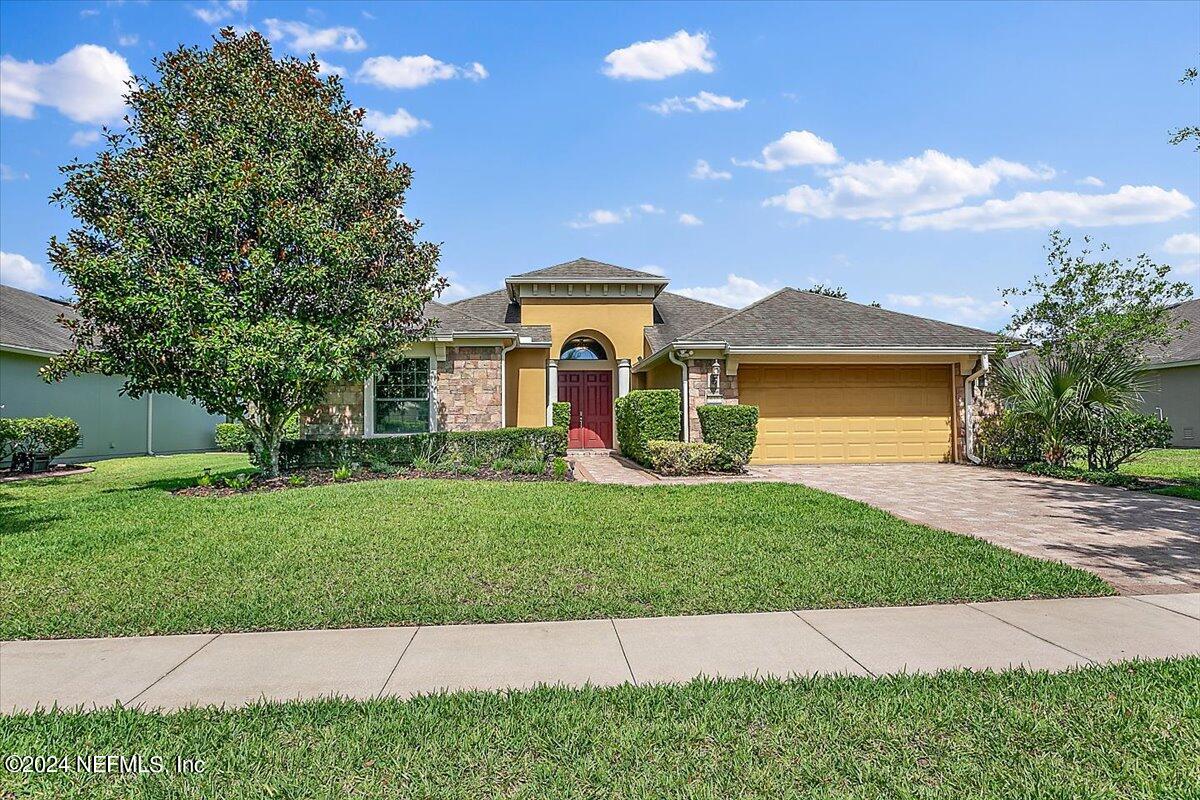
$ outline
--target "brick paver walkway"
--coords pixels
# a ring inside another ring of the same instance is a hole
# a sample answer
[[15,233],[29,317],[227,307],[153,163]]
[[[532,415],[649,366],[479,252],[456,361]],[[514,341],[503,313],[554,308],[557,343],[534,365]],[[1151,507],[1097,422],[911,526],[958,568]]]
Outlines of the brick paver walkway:
[[881,465],[780,466],[757,469],[779,480],[797,482],[867,503],[909,520],[948,531],[975,536],[1029,556],[1064,562],[1094,572],[1128,595],[1200,590],[1200,502],[1040,477],[1011,471],[952,464]]
[[637,486],[652,485],[660,483],[659,479],[652,474],[621,458],[616,457],[611,451],[596,449],[568,451],[568,457],[573,464],[577,478],[588,482]]

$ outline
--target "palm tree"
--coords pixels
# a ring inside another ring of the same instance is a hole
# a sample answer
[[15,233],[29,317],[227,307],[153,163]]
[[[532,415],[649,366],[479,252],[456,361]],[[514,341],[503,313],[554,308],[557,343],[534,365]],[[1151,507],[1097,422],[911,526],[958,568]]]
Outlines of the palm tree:
[[1134,364],[1113,356],[1089,357],[1079,353],[1072,353],[1062,357],[1050,357],[1023,363],[1003,362],[995,370],[994,385],[1006,409],[1022,424],[1034,427],[1040,431],[1043,458],[1051,464],[1066,465],[1072,457],[1072,443],[1079,433],[1096,425],[1104,425],[1108,415],[1133,409],[1144,387],[1141,375]]

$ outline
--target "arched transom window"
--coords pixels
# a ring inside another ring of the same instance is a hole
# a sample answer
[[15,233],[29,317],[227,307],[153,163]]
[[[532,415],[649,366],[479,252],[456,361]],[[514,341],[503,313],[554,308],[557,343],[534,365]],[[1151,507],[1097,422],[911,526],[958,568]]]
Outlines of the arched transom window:
[[604,347],[593,338],[583,336],[570,339],[564,343],[560,358],[564,360],[604,360],[608,358]]

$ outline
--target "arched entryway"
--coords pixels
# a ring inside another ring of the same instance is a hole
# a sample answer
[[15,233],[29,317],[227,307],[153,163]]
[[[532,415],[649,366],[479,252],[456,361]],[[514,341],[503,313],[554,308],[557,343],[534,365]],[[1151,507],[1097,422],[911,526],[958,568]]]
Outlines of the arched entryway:
[[557,357],[557,400],[571,404],[568,430],[568,448],[612,448],[614,441],[613,401],[615,380],[615,352],[611,341],[597,331],[581,331],[564,340]]

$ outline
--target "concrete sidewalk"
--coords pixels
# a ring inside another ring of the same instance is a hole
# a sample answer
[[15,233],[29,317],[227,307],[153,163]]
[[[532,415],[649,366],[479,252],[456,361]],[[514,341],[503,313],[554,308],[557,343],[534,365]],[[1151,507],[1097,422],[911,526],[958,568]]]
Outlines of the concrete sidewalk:
[[1200,593],[1150,596],[1014,601],[946,605],[581,621],[4,642],[0,644],[0,707],[6,713],[38,707],[105,707],[117,702],[152,709],[172,709],[192,705],[240,705],[261,699],[286,700],[334,695],[354,698],[405,697],[442,690],[527,688],[542,683],[573,686],[683,682],[700,675],[719,677],[833,674],[875,675],[965,667],[1000,669],[1016,666],[1051,670],[1135,658],[1157,658],[1200,653]]

